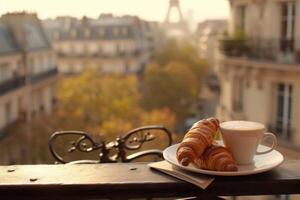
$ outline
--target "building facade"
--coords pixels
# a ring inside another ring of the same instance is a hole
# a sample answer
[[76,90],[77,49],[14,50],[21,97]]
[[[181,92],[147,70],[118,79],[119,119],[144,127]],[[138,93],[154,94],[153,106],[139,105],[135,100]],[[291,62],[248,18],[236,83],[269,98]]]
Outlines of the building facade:
[[54,20],[48,20],[44,21],[44,26],[48,31],[53,42],[54,48],[58,56],[58,65],[59,71],[65,74],[69,74],[80,73],[87,67],[93,68],[102,73],[114,73],[118,74],[137,73],[141,72],[150,58],[152,52],[158,47],[160,38],[158,28],[158,24],[144,21],[137,17],[129,16],[118,17],[108,14],[103,14],[98,19],[82,18],[81,20],[69,17],[59,17]]
[[219,117],[223,120],[231,120],[236,119],[257,121],[266,124],[268,129],[276,134],[282,144],[287,144],[290,146],[300,147],[300,106],[298,103],[300,99],[300,18],[300,1],[296,0],[230,0],[231,12],[231,17],[229,21],[229,35],[222,41],[222,45],[223,56],[220,60],[220,70],[221,90],[220,105],[218,111]]
[[23,13],[9,13],[1,16],[0,21],[0,130],[2,130],[7,126],[19,119],[26,120],[30,120],[34,115],[42,112],[48,114],[52,111],[53,106],[56,100],[56,84],[58,77],[55,54],[48,40],[39,20],[35,14],[31,14]]
[[206,20],[198,24],[196,32],[197,47],[199,55],[201,58],[205,58],[210,66],[212,66],[213,69],[216,73],[217,69],[217,66],[218,62],[217,62],[219,54],[219,40],[222,35],[227,29],[227,21],[225,20],[213,19],[215,20]]

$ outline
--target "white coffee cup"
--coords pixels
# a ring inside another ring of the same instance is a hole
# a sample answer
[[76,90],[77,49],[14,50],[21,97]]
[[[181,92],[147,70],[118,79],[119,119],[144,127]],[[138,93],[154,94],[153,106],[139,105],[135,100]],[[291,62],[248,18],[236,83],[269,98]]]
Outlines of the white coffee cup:
[[[248,121],[228,121],[220,124],[220,129],[223,141],[225,145],[229,150],[232,154],[235,160],[238,165],[247,165],[253,162],[254,155],[266,154],[270,152],[274,149],[277,144],[276,136],[272,133],[266,133],[266,129],[264,125],[260,123]],[[262,140],[266,139],[268,137],[272,138],[272,146],[268,150],[261,152],[257,151],[258,146]]]

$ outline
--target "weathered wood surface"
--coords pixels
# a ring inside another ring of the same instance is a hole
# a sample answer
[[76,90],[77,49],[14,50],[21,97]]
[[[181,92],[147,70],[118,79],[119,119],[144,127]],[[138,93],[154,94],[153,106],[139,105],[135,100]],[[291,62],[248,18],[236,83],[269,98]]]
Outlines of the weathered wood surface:
[[239,177],[217,177],[213,183],[205,190],[156,171],[149,168],[146,163],[114,164],[92,164],[70,165],[34,165],[0,166],[0,195],[1,199],[17,198],[26,199],[44,199],[90,199],[112,197],[176,197],[201,195],[206,196],[249,195],[278,194],[300,194],[300,160],[286,161],[279,167],[269,172],[256,175]]

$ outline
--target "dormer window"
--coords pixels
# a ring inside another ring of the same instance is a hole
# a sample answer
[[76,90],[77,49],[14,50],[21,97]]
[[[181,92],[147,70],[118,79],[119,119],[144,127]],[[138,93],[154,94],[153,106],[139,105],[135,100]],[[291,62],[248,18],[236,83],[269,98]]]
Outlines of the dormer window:
[[106,32],[104,28],[99,28],[98,33],[99,37],[105,37]]
[[71,38],[76,38],[77,34],[76,30],[71,30],[70,34]]
[[127,27],[123,27],[121,30],[121,34],[124,36],[127,36],[128,34],[128,28]]
[[91,36],[91,32],[90,29],[85,29],[84,34],[85,38],[89,38]]
[[113,30],[113,36],[115,37],[119,36],[119,33],[120,31],[118,27],[114,27]]
[[55,31],[54,33],[53,31],[53,39],[55,40],[59,40],[60,36],[59,31]]

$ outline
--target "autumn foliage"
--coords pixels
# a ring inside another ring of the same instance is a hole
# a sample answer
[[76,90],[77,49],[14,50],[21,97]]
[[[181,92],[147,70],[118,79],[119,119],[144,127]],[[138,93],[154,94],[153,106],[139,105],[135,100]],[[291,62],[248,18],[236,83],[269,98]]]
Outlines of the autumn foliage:
[[179,43],[174,41],[170,41],[167,46],[160,51],[154,58],[153,62],[148,65],[145,73],[144,90],[144,106],[149,109],[167,107],[171,109],[176,115],[179,124],[191,114],[197,112],[194,108],[198,100],[199,95],[201,91],[201,86],[208,69],[207,63],[202,59],[200,59],[195,48],[190,43],[186,42]]
[[176,122],[175,120],[175,116],[169,109],[165,108],[158,110],[145,111],[141,106],[140,102],[141,98],[138,81],[136,76],[112,75],[99,75],[92,70],[88,70],[76,77],[67,78],[61,82],[59,94],[59,101],[58,118],[62,119],[61,128],[65,129],[70,128],[83,129],[92,132],[97,132],[103,134],[103,136],[108,137],[123,133],[139,126],[153,124],[160,124],[173,129]]

